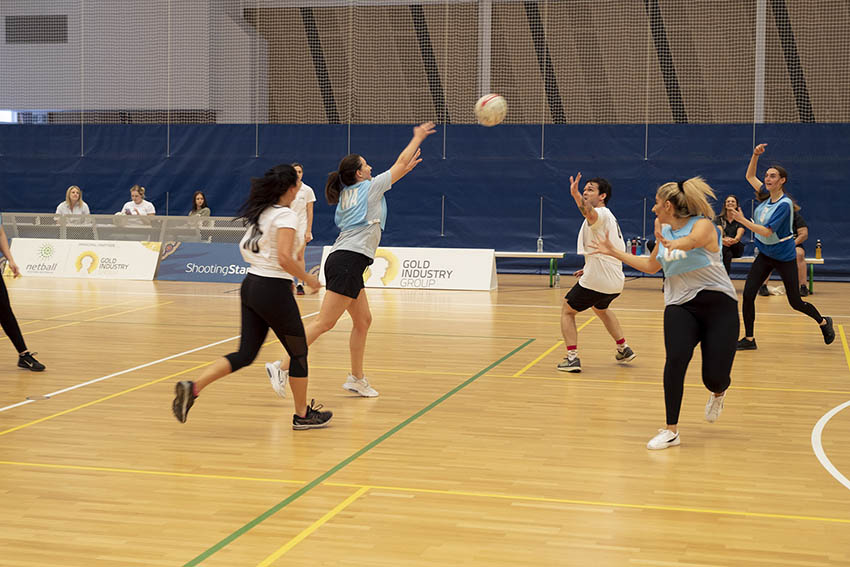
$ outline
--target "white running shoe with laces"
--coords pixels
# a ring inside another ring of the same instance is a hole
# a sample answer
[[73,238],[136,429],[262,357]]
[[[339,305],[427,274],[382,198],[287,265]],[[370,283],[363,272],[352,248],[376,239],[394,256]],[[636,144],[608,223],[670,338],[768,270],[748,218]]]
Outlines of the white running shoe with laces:
[[275,392],[282,398],[286,398],[286,391],[289,375],[288,370],[282,370],[280,366],[282,361],[278,360],[271,363],[266,363],[265,367],[270,380],[271,385]]
[[380,394],[375,389],[370,386],[365,376],[361,379],[357,379],[354,375],[349,374],[345,382],[342,387],[347,390],[354,392],[364,397],[376,397]]
[[717,397],[712,393],[705,407],[705,419],[710,423],[715,423],[723,409],[725,394],[721,396]]
[[680,437],[678,432],[675,433],[666,429],[659,429],[658,434],[647,443],[647,449],[654,450],[660,450],[675,446],[680,445]]

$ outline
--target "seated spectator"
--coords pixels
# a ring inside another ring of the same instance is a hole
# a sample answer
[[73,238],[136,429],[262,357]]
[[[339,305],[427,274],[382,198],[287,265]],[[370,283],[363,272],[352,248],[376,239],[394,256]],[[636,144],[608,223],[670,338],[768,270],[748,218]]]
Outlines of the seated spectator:
[[90,214],[89,206],[83,201],[81,189],[75,185],[71,185],[66,192],[66,199],[57,206],[55,214],[72,215],[86,215]]
[[155,208],[152,203],[144,199],[145,193],[145,188],[139,185],[135,185],[130,189],[131,200],[124,204],[121,211],[117,214],[151,216],[155,216]]
[[201,191],[195,191],[193,198],[193,204],[192,208],[188,214],[188,216],[210,216],[211,212],[206,200],[204,193]]
[[724,210],[714,218],[714,222],[723,230],[722,245],[723,261],[727,274],[731,274],[731,267],[732,259],[743,256],[744,245],[741,241],[745,233],[745,228],[738,222],[734,218],[735,211],[740,209],[738,198],[734,195],[730,195],[725,199],[724,206]]

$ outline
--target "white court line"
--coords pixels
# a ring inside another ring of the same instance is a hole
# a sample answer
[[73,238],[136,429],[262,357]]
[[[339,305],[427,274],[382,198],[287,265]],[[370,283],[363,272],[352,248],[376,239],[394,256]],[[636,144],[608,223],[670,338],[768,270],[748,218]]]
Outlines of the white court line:
[[840,483],[850,490],[850,481],[833,465],[824,452],[821,441],[822,432],[828,421],[838,413],[850,405],[850,400],[834,408],[824,415],[817,423],[812,431],[811,442],[815,455],[823,467]]
[[[49,399],[57,395],[90,385],[105,380],[151,366],[189,354],[212,347],[240,338],[241,334],[236,336],[214,342],[163,358],[114,373],[81,383],[43,395],[41,399]],[[27,399],[27,400],[1,408],[0,412],[2,412],[37,401],[39,399]],[[302,316],[301,320],[318,314],[318,311]]]

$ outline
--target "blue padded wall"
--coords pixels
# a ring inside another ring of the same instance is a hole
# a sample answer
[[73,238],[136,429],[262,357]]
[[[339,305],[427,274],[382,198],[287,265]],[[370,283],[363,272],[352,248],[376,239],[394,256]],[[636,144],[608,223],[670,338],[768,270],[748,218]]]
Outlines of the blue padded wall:
[[[752,191],[744,176],[753,144],[753,125],[644,125],[520,126],[483,127],[462,125],[443,127],[423,145],[423,163],[388,193],[389,217],[382,244],[398,246],[475,247],[530,251],[536,248],[540,197],[543,201],[543,236],[546,250],[572,253],[561,267],[574,270],[582,261],[574,254],[581,218],[568,192],[568,177],[580,170],[585,179],[601,175],[613,184],[612,212],[618,217],[625,237],[651,233],[652,216],[647,209],[647,225],[643,226],[644,198],[652,206],[655,188],[663,182],[702,174],[723,198],[730,193],[738,195],[748,212]],[[165,211],[167,193],[169,214],[186,214],[194,189],[205,190],[215,216],[233,215],[247,193],[249,176],[260,174],[275,163],[297,161],[305,164],[305,180],[317,191],[315,230],[316,244],[331,243],[336,235],[331,208],[323,200],[324,179],[346,152],[350,135],[351,150],[364,156],[377,173],[389,167],[411,136],[411,126],[347,125],[260,125],[184,125],[110,125],[84,126],[82,140],[80,126],[2,125],[0,135],[0,209],[7,211],[53,212],[69,184],[80,185],[93,213],[114,213],[129,197],[129,186],[142,183],[160,213]],[[842,186],[850,176],[850,124],[773,124],[757,126],[756,141],[770,144],[760,163],[759,175],[774,161],[790,170],[789,189],[800,205],[810,228],[809,252],[812,256],[816,238],[822,240],[827,264],[815,271],[820,278],[850,279],[850,200]],[[500,261],[500,270],[540,271],[541,261]],[[441,199],[445,195],[445,236],[441,236]]]

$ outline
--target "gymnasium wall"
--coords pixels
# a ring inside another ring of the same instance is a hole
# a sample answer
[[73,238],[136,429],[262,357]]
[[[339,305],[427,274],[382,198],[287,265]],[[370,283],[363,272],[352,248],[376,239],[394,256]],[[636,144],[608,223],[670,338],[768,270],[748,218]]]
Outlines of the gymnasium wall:
[[[585,177],[606,176],[615,187],[610,209],[618,216],[625,238],[651,233],[653,191],[660,183],[702,174],[722,197],[734,192],[749,212],[752,191],[744,175],[753,144],[752,125],[505,125],[494,128],[449,124],[423,144],[423,163],[388,194],[389,219],[382,243],[395,246],[481,247],[534,251],[538,234],[540,197],[543,201],[543,234],[545,250],[574,252],[581,218],[568,192],[568,176],[580,170]],[[52,212],[70,183],[80,185],[93,213],[113,213],[129,198],[129,186],[141,183],[160,213],[186,214],[194,189],[206,190],[214,215],[233,215],[247,193],[249,178],[277,163],[299,161],[305,165],[305,179],[317,192],[315,235],[318,244],[330,243],[336,235],[331,208],[322,199],[325,176],[346,152],[350,138],[351,149],[367,158],[376,173],[389,167],[411,136],[411,126],[263,125],[257,131],[253,125],[171,125],[171,155],[166,158],[163,125],[102,125],[85,127],[85,157],[80,157],[80,127],[71,126],[2,125],[0,135],[0,211]],[[850,280],[850,222],[846,213],[850,204],[845,188],[850,172],[846,140],[850,139],[850,124],[764,124],[755,129],[756,141],[770,143],[758,173],[772,163],[780,163],[790,171],[789,187],[810,226],[810,255],[816,239],[822,239],[826,265],[815,270],[819,277]],[[500,268],[539,271],[540,262],[500,261]],[[577,268],[580,258],[573,256],[561,265]],[[540,156],[541,136],[546,140],[545,156]]]

